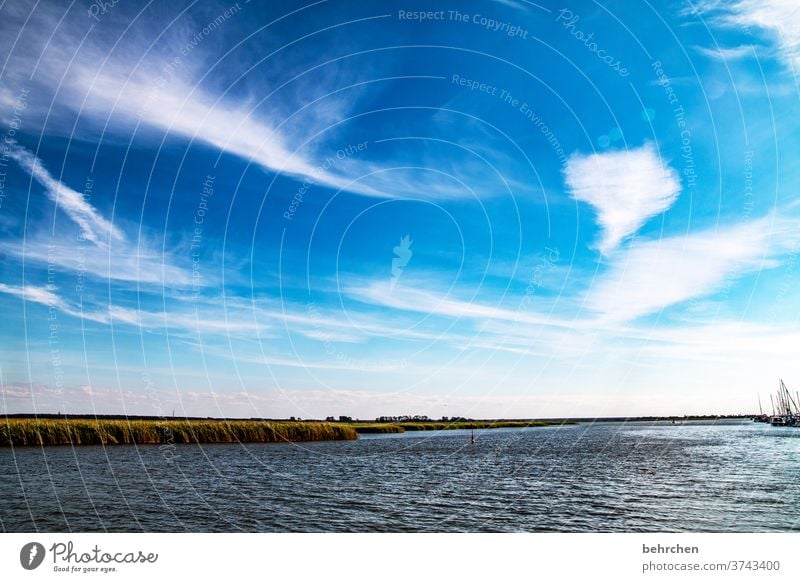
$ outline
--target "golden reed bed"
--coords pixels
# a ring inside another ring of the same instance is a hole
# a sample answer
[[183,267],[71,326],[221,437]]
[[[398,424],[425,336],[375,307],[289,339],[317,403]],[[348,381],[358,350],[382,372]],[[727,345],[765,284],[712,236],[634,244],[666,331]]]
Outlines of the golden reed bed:
[[61,445],[170,444],[195,443],[259,443],[337,440],[354,440],[358,436],[354,427],[344,424],[316,422],[282,422],[235,420],[113,420],[9,418],[0,420],[0,446]]

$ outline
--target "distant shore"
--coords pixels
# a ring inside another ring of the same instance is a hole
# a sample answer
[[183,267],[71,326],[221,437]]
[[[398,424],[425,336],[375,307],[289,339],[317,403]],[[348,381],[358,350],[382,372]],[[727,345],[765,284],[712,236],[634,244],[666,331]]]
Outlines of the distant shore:
[[713,416],[653,417],[587,419],[481,420],[376,422],[355,420],[341,421],[187,418],[107,415],[103,416],[42,414],[43,415],[11,414],[0,416],[0,447],[68,445],[177,444],[267,443],[354,440],[361,434],[387,434],[411,431],[431,431],[469,429],[519,428],[569,425],[585,422],[666,421],[717,420],[725,418],[746,418],[746,416]]
[[411,421],[389,422],[361,422],[343,423],[352,425],[359,434],[402,433],[408,431],[426,431],[476,429],[517,428],[553,426],[568,424],[576,424],[576,421],[564,420],[473,420],[469,421],[456,421],[452,422],[438,421]]

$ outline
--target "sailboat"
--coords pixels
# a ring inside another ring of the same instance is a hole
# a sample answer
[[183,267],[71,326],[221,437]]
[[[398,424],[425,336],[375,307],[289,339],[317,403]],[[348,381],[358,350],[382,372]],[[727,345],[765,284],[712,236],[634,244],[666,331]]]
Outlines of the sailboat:
[[782,379],[780,379],[779,389],[776,396],[778,409],[778,413],[775,415],[775,401],[771,398],[773,409],[773,415],[770,422],[773,426],[800,426],[800,407],[791,394]]
[[760,393],[758,396],[759,411],[759,415],[753,418],[753,422],[768,423],[770,420],[768,416],[763,413],[762,405],[760,398]]

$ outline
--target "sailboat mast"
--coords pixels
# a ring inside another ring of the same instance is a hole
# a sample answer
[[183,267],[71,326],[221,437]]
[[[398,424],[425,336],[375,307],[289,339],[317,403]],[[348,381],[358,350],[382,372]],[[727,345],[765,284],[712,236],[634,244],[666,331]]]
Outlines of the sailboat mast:
[[792,416],[796,415],[800,412],[800,408],[798,405],[800,402],[800,398],[796,401],[791,395],[787,387],[786,391],[788,402],[789,411],[789,415]]
[[791,410],[788,395],[789,397],[788,391],[782,379],[780,381],[781,390],[781,394],[783,399],[784,406],[784,410],[787,415],[791,415]]

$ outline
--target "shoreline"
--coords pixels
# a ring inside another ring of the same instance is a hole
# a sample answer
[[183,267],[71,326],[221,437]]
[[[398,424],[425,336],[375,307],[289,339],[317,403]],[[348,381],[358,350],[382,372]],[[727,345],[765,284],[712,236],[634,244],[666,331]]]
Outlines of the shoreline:
[[484,429],[511,428],[522,428],[569,425],[577,424],[577,421],[563,420],[475,420],[473,421],[457,421],[453,422],[435,421],[410,421],[388,422],[362,422],[342,423],[352,425],[359,434],[385,434],[424,431]]
[[499,428],[530,428],[560,426],[599,422],[648,422],[713,420],[746,418],[742,416],[701,416],[586,419],[486,420],[371,422],[362,421],[339,421],[248,419],[176,418],[74,415],[76,416],[12,414],[0,416],[0,447],[90,445],[146,445],[276,443],[357,440],[360,434],[389,434],[422,431],[463,430],[487,430]]
[[85,417],[43,417],[7,415],[0,423],[0,447],[102,445],[131,445],[224,444],[335,441],[357,440],[359,434],[400,433],[408,431],[430,431],[468,429],[517,428],[561,425],[576,423],[557,421],[464,421],[447,423],[443,422],[400,422],[396,423],[250,420],[182,419],[167,418],[153,419]]

